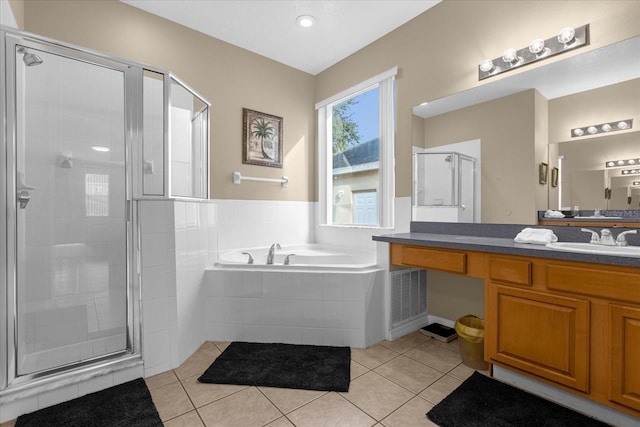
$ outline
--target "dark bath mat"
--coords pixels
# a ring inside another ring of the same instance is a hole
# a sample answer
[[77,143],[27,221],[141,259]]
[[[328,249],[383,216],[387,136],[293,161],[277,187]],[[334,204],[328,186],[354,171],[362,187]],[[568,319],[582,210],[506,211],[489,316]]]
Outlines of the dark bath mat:
[[340,347],[267,343],[232,342],[197,381],[205,383],[231,384],[314,390],[347,392],[350,384],[350,347]]
[[606,424],[496,380],[490,378],[475,371],[472,376],[465,381],[455,390],[427,413],[427,417],[441,427],[499,427],[503,426],[558,427],[577,426],[583,427],[608,426]]
[[144,380],[141,378],[65,402],[18,417],[15,427],[157,427],[162,427],[163,425]]

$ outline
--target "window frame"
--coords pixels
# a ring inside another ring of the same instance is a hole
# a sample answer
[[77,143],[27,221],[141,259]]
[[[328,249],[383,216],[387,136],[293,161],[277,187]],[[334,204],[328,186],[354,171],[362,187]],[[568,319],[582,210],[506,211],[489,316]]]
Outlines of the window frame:
[[[318,115],[318,169],[319,180],[318,184],[319,202],[319,225],[324,226],[358,228],[393,228],[394,220],[395,181],[394,165],[395,107],[395,80],[398,70],[396,66],[315,104]],[[377,86],[379,90],[379,165],[378,224],[334,224],[332,217],[332,166],[333,150],[331,138],[332,132],[332,106],[372,89]]]

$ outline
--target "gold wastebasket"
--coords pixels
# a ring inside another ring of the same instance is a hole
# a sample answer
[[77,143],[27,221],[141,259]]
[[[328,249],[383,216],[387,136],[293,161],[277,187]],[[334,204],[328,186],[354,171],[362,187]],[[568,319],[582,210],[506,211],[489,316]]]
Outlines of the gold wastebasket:
[[462,360],[465,365],[477,370],[487,370],[489,365],[484,360],[484,320],[472,315],[467,315],[460,318],[456,321],[455,328],[458,335],[459,349]]

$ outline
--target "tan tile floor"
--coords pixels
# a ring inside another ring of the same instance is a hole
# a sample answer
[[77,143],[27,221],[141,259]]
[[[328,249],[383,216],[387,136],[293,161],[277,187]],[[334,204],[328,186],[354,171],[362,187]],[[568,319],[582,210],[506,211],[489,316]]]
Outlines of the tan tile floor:
[[350,392],[344,393],[197,383],[197,378],[227,346],[227,342],[206,342],[180,368],[145,379],[161,418],[166,426],[207,426],[250,427],[258,426],[279,427],[316,427],[333,426],[356,427],[360,426],[393,427],[435,426],[424,415],[474,372],[461,363],[457,341],[445,344],[416,332],[392,342],[385,341],[366,349],[352,349]]
[[[361,426],[392,427],[436,426],[424,415],[472,374],[473,370],[461,363],[457,339],[447,345],[416,332],[391,342],[384,341],[366,349],[352,349],[350,392],[344,393],[198,383],[197,378],[229,344],[225,342],[206,342],[178,368],[145,379],[164,425],[171,427],[200,427],[204,426],[255,427],[263,426],[274,427],[357,427]],[[13,422],[1,423],[0,427],[13,426]]]

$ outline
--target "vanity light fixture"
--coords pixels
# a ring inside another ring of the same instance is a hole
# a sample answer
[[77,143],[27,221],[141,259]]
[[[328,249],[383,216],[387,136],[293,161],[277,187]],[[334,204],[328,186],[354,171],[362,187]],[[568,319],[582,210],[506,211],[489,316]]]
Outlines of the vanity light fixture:
[[634,186],[640,186],[640,181],[633,181],[632,184]]
[[640,165],[640,158],[633,158],[631,159],[617,160],[613,160],[605,162],[605,167],[608,168],[620,167],[627,166],[631,166]]
[[631,119],[621,121],[617,121],[595,125],[585,126],[578,128],[571,129],[571,137],[578,137],[591,135],[595,135],[601,133],[606,133],[610,132],[630,129],[632,128],[633,120]]
[[626,170],[622,170],[621,173],[623,175],[640,175],[640,169],[630,169]]
[[545,40],[540,38],[534,39],[527,47],[519,49],[510,48],[505,50],[501,57],[493,59],[485,59],[478,65],[479,79],[480,80],[535,62],[554,55],[583,46],[588,44],[589,25],[587,24],[576,28],[570,27],[562,29],[557,36],[552,37]]

